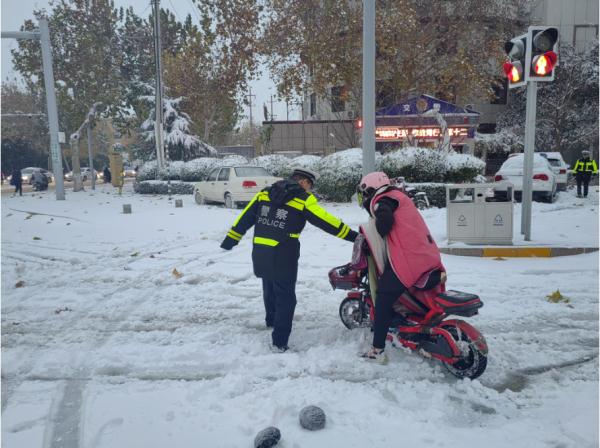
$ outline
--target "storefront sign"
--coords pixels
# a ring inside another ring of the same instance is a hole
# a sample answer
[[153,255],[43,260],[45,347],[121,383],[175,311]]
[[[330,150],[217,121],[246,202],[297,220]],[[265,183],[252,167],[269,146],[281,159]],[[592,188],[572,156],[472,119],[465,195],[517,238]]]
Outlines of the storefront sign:
[[[438,139],[442,137],[440,128],[436,127],[416,128],[406,128],[390,126],[385,126],[381,127],[377,127],[375,132],[376,134],[376,141],[397,141],[405,139],[411,136],[416,139]],[[468,138],[468,127],[452,127],[448,129],[449,136],[457,138],[461,137]]]

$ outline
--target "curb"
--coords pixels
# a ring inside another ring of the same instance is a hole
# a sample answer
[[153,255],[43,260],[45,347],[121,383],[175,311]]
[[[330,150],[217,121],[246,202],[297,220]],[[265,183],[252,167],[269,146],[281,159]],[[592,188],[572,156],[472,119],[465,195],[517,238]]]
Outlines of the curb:
[[518,257],[551,257],[576,255],[600,251],[598,247],[580,247],[576,248],[556,247],[481,247],[479,248],[440,248],[441,253],[449,255],[479,257],[505,257],[509,258]]

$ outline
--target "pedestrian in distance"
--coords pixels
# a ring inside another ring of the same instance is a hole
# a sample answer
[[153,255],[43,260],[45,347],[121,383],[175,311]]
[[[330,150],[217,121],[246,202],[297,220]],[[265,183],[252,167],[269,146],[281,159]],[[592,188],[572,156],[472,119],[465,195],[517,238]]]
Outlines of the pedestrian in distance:
[[[595,160],[591,158],[591,154],[589,150],[583,150],[581,154],[581,158],[577,160],[574,166],[573,171],[576,177],[577,187],[577,197],[579,198],[588,196],[588,188],[590,180],[593,175],[598,173],[598,168]],[[583,197],[581,192],[583,185]]]
[[263,295],[265,310],[265,323],[268,328],[273,328],[271,338],[273,352],[285,352],[288,348],[296,302],[295,288],[296,284],[300,251],[299,237],[307,222],[332,235],[350,242],[355,240],[357,233],[339,219],[322,208],[311,191],[318,176],[311,170],[296,168],[289,179],[278,181],[256,194],[235,221],[221,245],[223,249],[230,250],[237,244],[248,230],[254,226],[252,259],[254,274],[262,279]]
[[444,271],[439,250],[425,222],[411,199],[397,188],[391,185],[388,176],[382,172],[374,172],[363,177],[357,189],[359,203],[369,214],[369,224],[359,227],[367,241],[370,255],[373,257],[376,268],[376,291],[374,329],[372,348],[361,356],[365,359],[383,364],[387,363],[387,357],[384,352],[387,335],[394,314],[393,305],[405,290],[423,282],[432,287],[440,282]]
[[104,184],[105,183],[111,183],[112,178],[111,173],[109,167],[105,165],[103,171]]
[[18,191],[20,196],[22,196],[22,176],[21,171],[20,169],[15,167],[12,173],[11,179],[10,184],[11,182],[11,185],[15,186],[15,190],[14,195],[16,195]]

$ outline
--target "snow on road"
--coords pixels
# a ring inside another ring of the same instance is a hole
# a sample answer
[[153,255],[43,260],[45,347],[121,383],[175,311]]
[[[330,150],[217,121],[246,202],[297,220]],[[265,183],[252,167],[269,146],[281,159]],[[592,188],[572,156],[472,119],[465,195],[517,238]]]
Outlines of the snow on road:
[[[128,191],[120,198],[111,187],[100,185],[96,192],[68,193],[66,201],[56,201],[51,193],[2,198],[2,444],[3,448],[228,447],[251,447],[256,432],[272,424],[282,430],[281,447],[487,446],[585,448],[598,446],[598,254],[546,259],[490,259],[444,256],[451,288],[480,294],[486,306],[470,322],[482,331],[491,347],[487,371],[476,381],[456,381],[441,365],[402,350],[390,349],[390,365],[380,366],[362,362],[356,355],[370,344],[369,330],[347,330],[340,322],[337,310],[345,292],[331,290],[326,271],[349,260],[351,246],[308,225],[302,235],[297,308],[289,353],[272,355],[267,346],[270,334],[264,329],[261,284],[252,274],[250,237],[228,253],[218,246],[238,212],[214,206],[198,206],[186,195],[182,209],[162,197],[141,197]],[[598,246],[597,191],[593,199],[585,203],[563,193],[556,204],[534,204],[533,237],[541,244]],[[328,416],[326,429],[316,432],[305,431],[298,425],[298,411],[309,403],[322,407]],[[324,204],[354,228],[366,218],[363,211],[353,204]],[[440,245],[445,244],[445,210],[425,210],[424,215]],[[558,289],[570,302],[550,304],[545,297]],[[132,204],[132,215],[121,214],[124,203]]]

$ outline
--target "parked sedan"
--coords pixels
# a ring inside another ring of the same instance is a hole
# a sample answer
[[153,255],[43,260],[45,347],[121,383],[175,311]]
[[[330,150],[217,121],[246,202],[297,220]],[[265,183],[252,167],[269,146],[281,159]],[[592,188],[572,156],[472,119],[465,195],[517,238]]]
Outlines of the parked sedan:
[[271,175],[266,169],[256,166],[232,166],[228,167],[221,167],[213,169],[209,174],[206,180],[196,183],[194,190],[194,195],[195,201],[199,204],[203,204],[207,202],[213,202],[224,203],[227,208],[235,208],[239,205],[249,202],[254,196],[258,192],[280,179]]
[[539,154],[547,159],[552,168],[552,169],[556,176],[557,180],[557,191],[566,191],[567,187],[568,177],[568,173],[569,165],[565,163],[565,162],[560,152],[540,152]]
[[[91,171],[89,167],[83,167],[80,169],[82,180],[84,182],[89,179],[91,178]],[[72,181],[73,179],[73,171],[70,171],[64,175],[64,179],[67,181]],[[96,179],[100,179],[99,172],[95,172],[96,174]]]
[[[534,154],[533,169],[533,178],[532,187],[534,199],[539,198],[543,199],[549,202],[553,202],[556,194],[557,186],[556,177],[547,159],[536,153]],[[506,192],[509,183],[513,185],[513,190],[517,199],[522,196],[524,154],[515,154],[505,161],[495,176],[495,180],[497,184],[494,188],[496,192]]]

